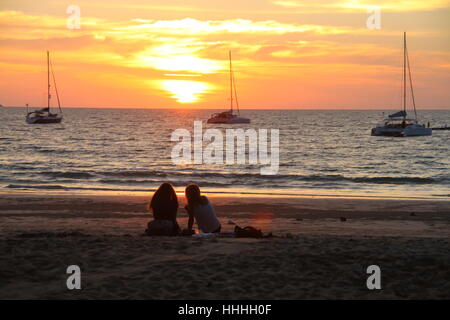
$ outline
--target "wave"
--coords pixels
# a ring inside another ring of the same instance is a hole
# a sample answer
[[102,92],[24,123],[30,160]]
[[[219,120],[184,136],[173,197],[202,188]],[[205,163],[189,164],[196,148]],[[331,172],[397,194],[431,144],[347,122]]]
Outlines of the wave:
[[[279,176],[273,177],[268,180],[265,178],[255,179],[251,181],[248,179],[228,179],[209,181],[201,180],[191,176],[186,175],[185,179],[165,179],[167,180],[155,179],[136,180],[130,179],[125,180],[117,179],[104,179],[96,180],[95,182],[106,186],[87,186],[83,187],[75,186],[70,186],[70,181],[60,181],[69,183],[68,185],[54,184],[35,184],[31,181],[25,184],[9,184],[5,188],[16,189],[30,189],[53,190],[80,190],[103,191],[126,191],[147,192],[152,190],[158,186],[162,181],[169,181],[176,187],[182,187],[194,182],[204,187],[215,188],[244,187],[249,187],[257,189],[262,188],[273,188],[286,190],[292,188],[305,187],[294,184],[295,182],[302,181],[310,182],[308,188],[333,189],[341,185],[339,183],[378,184],[388,184],[392,185],[407,184],[430,184],[436,181],[430,178],[410,177],[383,177],[361,178],[347,178],[339,175],[329,176],[295,176],[297,181],[286,182],[285,176]],[[234,174],[228,178],[235,178]],[[254,174],[253,177],[261,177]]]
[[285,174],[270,176],[266,176],[254,173],[225,173],[203,172],[168,172],[146,171],[123,171],[121,172],[102,172],[101,174],[105,175],[129,177],[162,177],[166,178],[175,177],[204,178],[223,179],[227,180],[232,179],[238,181],[245,181],[249,184],[259,181],[269,182],[275,180],[323,182],[346,182],[363,183],[386,184],[429,184],[447,182],[450,180],[445,178],[415,177],[391,177],[387,176],[371,177],[348,177],[341,175],[332,175],[322,174],[307,175]]
[[6,186],[6,188],[19,189],[38,189],[57,190],[62,190],[67,189],[69,188],[59,185],[24,185],[10,184]]
[[125,189],[117,188],[113,188],[91,187],[71,187],[59,185],[21,185],[11,184],[6,186],[6,188],[17,189],[31,189],[54,190],[75,190],[98,191],[133,191],[138,192],[155,191],[156,189],[149,188],[149,189],[126,188]]
[[64,149],[46,149],[38,147],[32,147],[34,148],[36,152],[41,153],[46,153],[63,154],[67,154],[75,152],[76,151]]
[[234,173],[194,171],[189,170],[185,171],[178,170],[173,172],[167,171],[143,170],[120,170],[116,171],[49,171],[33,172],[52,178],[61,178],[77,180],[86,180],[96,178],[95,182],[110,184],[136,184],[157,183],[166,180],[183,183],[187,181],[200,183],[203,182],[207,185],[214,184],[221,185],[226,185],[241,184],[250,186],[267,185],[279,182],[280,187],[286,186],[296,182],[339,183],[374,184],[446,184],[450,183],[450,178],[443,176],[434,177],[402,176],[387,176],[351,177],[338,174],[314,174],[310,175],[288,174],[282,174],[271,176],[265,176],[258,173]]
[[93,174],[86,172],[57,172],[49,171],[47,172],[40,172],[40,174],[53,177],[56,178],[60,178],[79,179],[87,179],[92,178],[95,176]]
[[371,177],[369,178],[351,178],[350,180],[357,183],[364,183],[387,184],[429,184],[441,182],[443,181],[440,179],[427,178],[419,177]]
[[166,177],[167,173],[159,171],[145,170],[138,170],[134,171],[104,171],[96,172],[97,174],[106,176],[125,177]]
[[[60,170],[50,171],[48,167],[27,167],[33,163],[27,162],[0,164],[0,169],[12,170],[17,171],[0,179],[5,183],[11,183],[11,187],[45,183],[48,186],[40,186],[40,188],[53,189],[68,189],[61,184],[70,186],[72,182],[77,181],[93,185],[98,184],[102,185],[135,188],[140,188],[146,185],[156,185],[164,181],[169,181],[176,186],[181,186],[191,183],[197,183],[207,187],[248,187],[252,188],[265,187],[274,187],[283,189],[290,188],[333,188],[351,185],[355,186],[367,184],[390,185],[415,185],[450,184],[450,178],[442,175],[437,175],[433,177],[415,176],[391,176],[387,175],[373,176],[354,176],[334,173],[328,168],[317,170],[315,174],[300,174],[292,173],[269,176],[260,175],[258,168],[248,168],[249,172],[233,173],[231,167],[228,173],[221,167],[211,169],[211,171],[201,170],[192,167],[178,168],[172,171],[167,166],[160,169],[149,168],[148,170],[141,168],[130,170],[121,167],[116,170],[103,168],[97,170],[85,166],[77,168],[73,167],[67,171]],[[18,175],[26,175],[31,174],[31,180],[17,181]]]
[[[160,179],[142,180],[130,180],[108,179],[102,179],[97,181],[95,181],[103,184],[122,185],[126,186],[133,185],[148,185],[152,184],[154,185],[158,185],[164,181]],[[170,180],[171,184],[176,187],[186,186],[187,184],[194,183],[199,183],[202,181],[196,181],[192,179],[186,179],[184,180]],[[214,181],[216,182],[210,182],[204,183],[205,186],[212,187],[229,187],[230,183],[226,181],[222,182]]]

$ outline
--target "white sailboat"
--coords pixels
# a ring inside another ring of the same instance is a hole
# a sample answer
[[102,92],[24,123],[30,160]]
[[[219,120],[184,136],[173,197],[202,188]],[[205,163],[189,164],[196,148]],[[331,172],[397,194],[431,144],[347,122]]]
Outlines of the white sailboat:
[[[230,101],[231,105],[229,110],[222,112],[213,114],[210,119],[207,120],[207,123],[214,124],[233,124],[246,123],[250,123],[250,119],[246,118],[240,116],[239,110],[239,106],[237,96],[236,87],[233,70],[232,71],[232,67],[231,50],[229,53],[230,75]],[[234,100],[237,111],[237,115],[234,111]]]
[[[47,50],[47,81],[48,79],[47,88],[47,107],[45,108],[39,109],[32,112],[28,112],[28,103],[27,105],[27,109],[26,122],[29,124],[41,124],[56,123],[60,123],[63,117],[62,114],[62,110],[60,105],[60,101],[57,88],[52,66],[50,60],[49,52]],[[58,106],[61,114],[50,113],[50,105],[51,95],[50,91],[51,87],[50,80],[50,72],[51,72],[57,98]]]
[[[417,114],[414,95],[411,75],[409,59],[406,42],[406,32],[404,32],[404,37],[403,78],[403,110],[390,115],[385,119],[382,124],[372,129],[371,134],[373,136],[397,136],[401,137],[412,136],[426,136],[432,134],[432,129],[418,123]],[[407,117],[406,106],[406,78],[407,80],[406,66],[408,66],[408,72],[413,105],[414,109],[414,117]]]

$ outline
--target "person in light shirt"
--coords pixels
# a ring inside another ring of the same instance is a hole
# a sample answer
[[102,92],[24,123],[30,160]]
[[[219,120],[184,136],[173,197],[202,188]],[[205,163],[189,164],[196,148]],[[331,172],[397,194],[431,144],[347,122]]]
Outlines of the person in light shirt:
[[195,184],[191,184],[186,187],[185,191],[185,195],[187,200],[187,204],[185,208],[187,211],[189,216],[188,225],[188,232],[192,232],[193,222],[194,224],[194,218],[197,223],[198,227],[202,233],[220,233],[221,225],[216,215],[213,207],[211,203],[207,197],[201,195],[199,187]]

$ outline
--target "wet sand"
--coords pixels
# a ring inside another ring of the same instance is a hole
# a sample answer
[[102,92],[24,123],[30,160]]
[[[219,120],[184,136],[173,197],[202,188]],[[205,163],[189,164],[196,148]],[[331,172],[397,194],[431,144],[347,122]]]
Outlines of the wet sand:
[[[57,193],[40,196],[30,193],[5,193],[0,195],[0,299],[43,299],[47,298],[68,299],[340,299],[348,298],[353,299],[450,299],[450,201],[295,197],[250,196],[240,197],[210,195],[222,224],[225,235],[213,238],[169,237],[148,237],[142,235],[150,216],[145,209],[149,195],[103,194],[90,195]],[[251,225],[274,234],[274,238],[260,239],[239,239],[231,237],[235,224],[242,226]],[[74,264],[79,265],[82,272],[82,291],[69,291],[66,287],[66,267]],[[381,290],[368,290],[366,286],[366,268],[373,263],[381,267]],[[180,208],[180,226],[186,226],[186,213]]]

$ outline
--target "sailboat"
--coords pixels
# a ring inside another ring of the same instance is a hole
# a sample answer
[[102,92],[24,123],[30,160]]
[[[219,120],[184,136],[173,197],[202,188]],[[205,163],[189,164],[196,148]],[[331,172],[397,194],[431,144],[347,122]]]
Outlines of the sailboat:
[[[246,123],[250,123],[250,119],[242,117],[240,117],[239,110],[239,106],[237,97],[236,86],[232,66],[231,51],[229,51],[230,78],[230,101],[231,105],[229,110],[222,112],[213,114],[210,119],[207,120],[207,123],[216,124],[231,124]],[[234,111],[234,100],[237,111],[237,115]]]
[[[27,109],[26,122],[29,124],[41,124],[56,123],[60,123],[63,117],[62,114],[62,110],[60,105],[60,101],[57,88],[52,66],[50,60],[49,50],[47,52],[47,81],[48,79],[47,88],[47,107],[45,108],[39,109],[32,112],[28,112],[28,103],[27,105]],[[57,98],[58,106],[61,114],[50,113],[50,104],[51,96],[50,91],[51,87],[50,80],[50,72],[52,75],[53,82]]]
[[[403,110],[389,115],[388,118],[383,121],[384,123],[372,129],[371,134],[373,136],[397,136],[401,137],[412,136],[423,136],[432,135],[432,129],[418,123],[417,117],[417,113],[410,68],[409,58],[406,41],[406,32],[404,32],[403,51]],[[406,83],[407,79],[406,66],[408,67],[408,73],[411,93],[414,110],[414,117],[407,117],[406,96]]]

